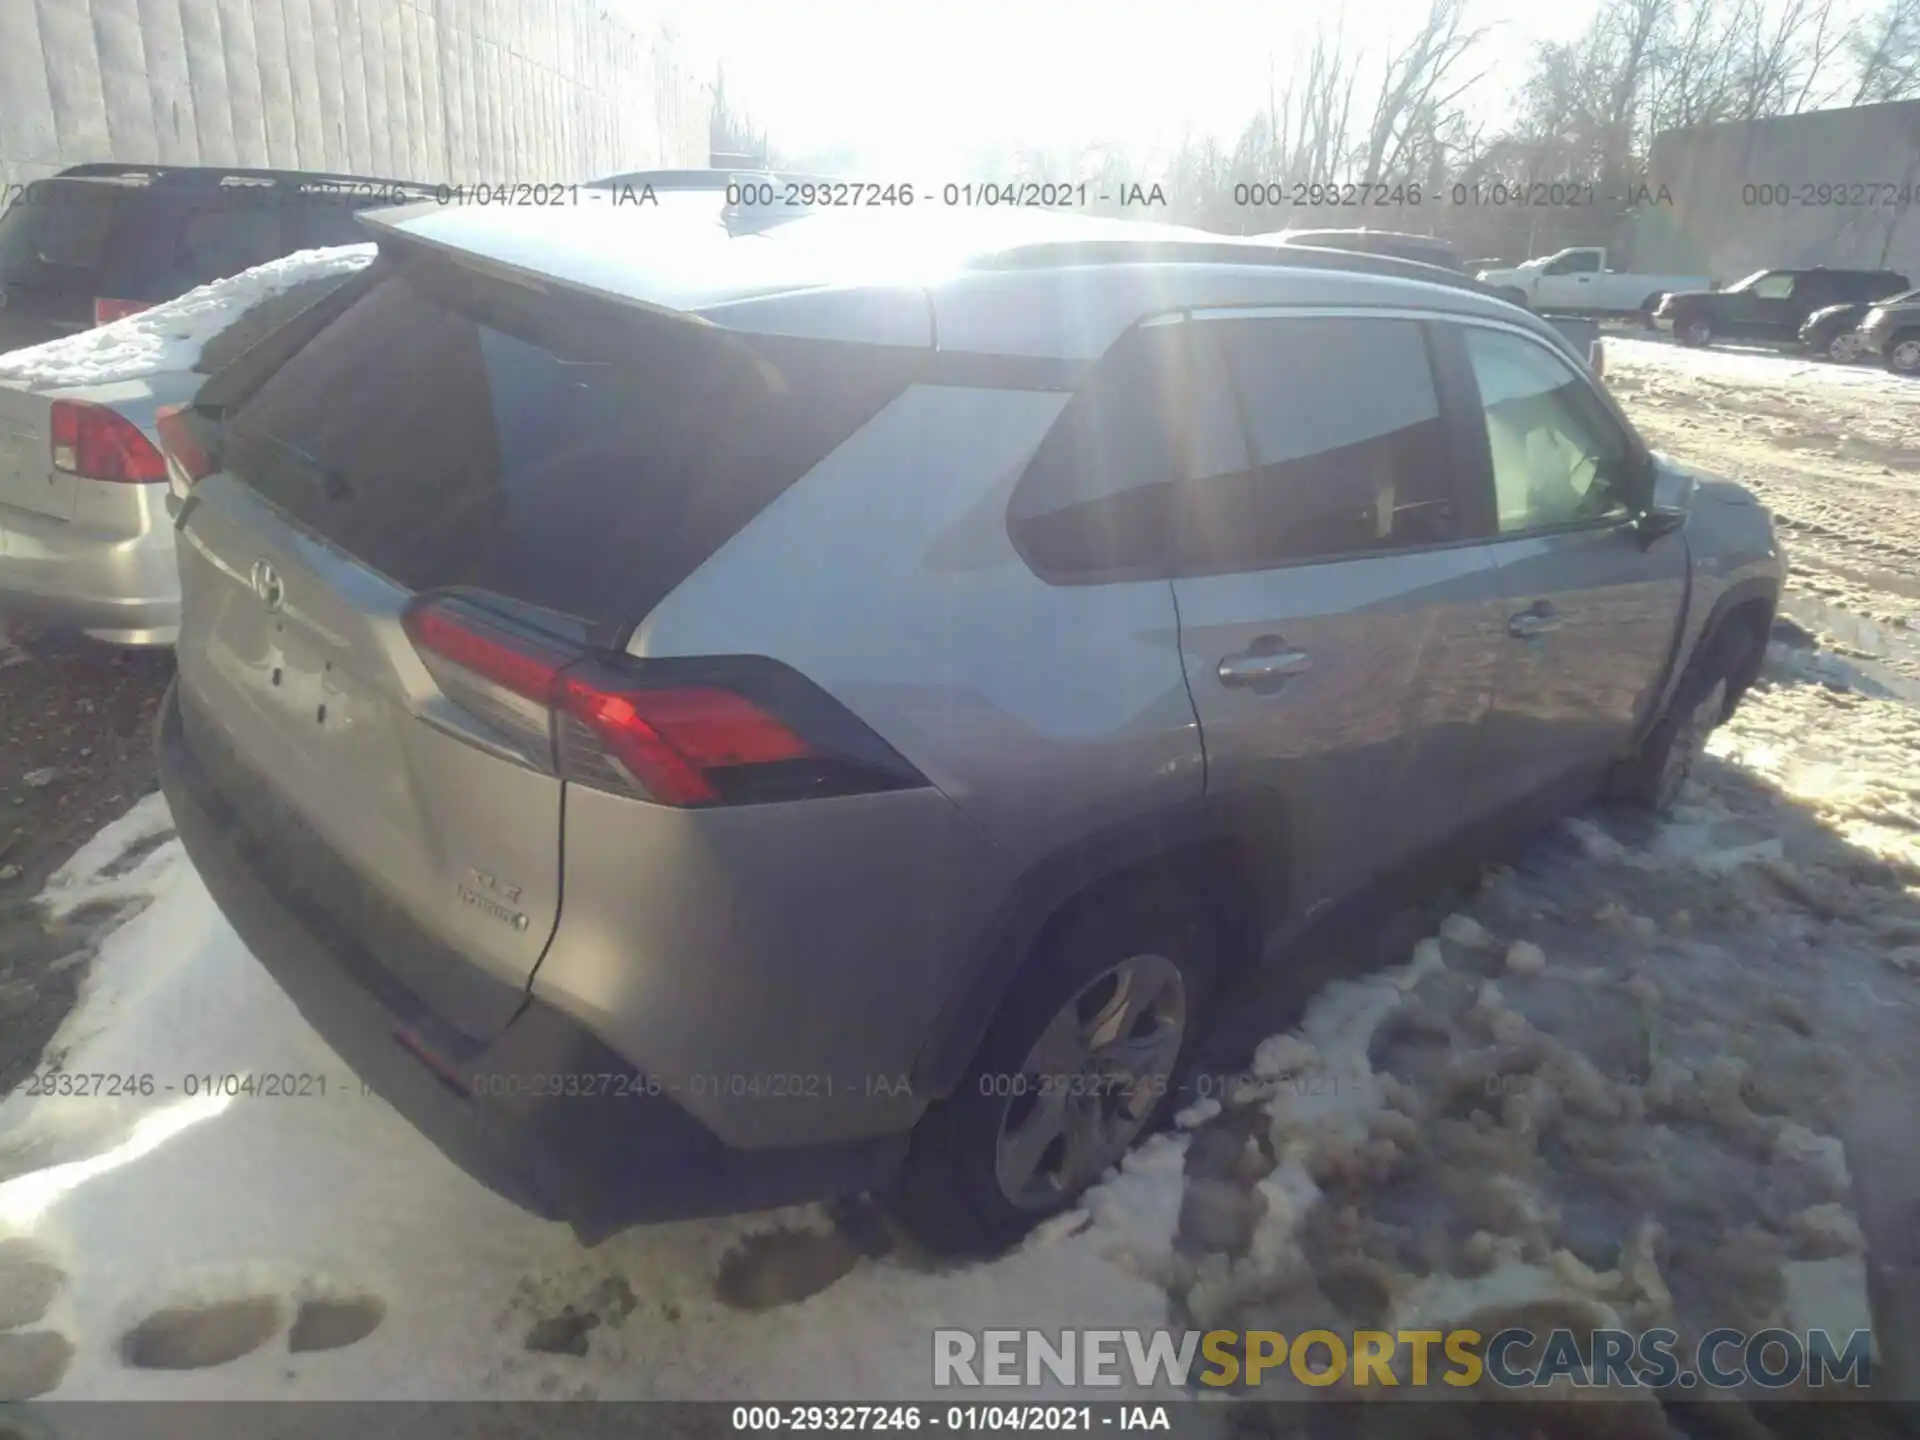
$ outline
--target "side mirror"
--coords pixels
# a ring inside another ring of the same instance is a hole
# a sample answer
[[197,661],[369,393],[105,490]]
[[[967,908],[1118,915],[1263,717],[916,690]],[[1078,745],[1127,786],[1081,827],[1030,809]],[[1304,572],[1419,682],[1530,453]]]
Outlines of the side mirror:
[[1647,505],[1638,518],[1638,529],[1646,542],[1650,543],[1681,528],[1685,524],[1690,512],[1695,483],[1691,476],[1672,470],[1656,463],[1653,468],[1653,481]]

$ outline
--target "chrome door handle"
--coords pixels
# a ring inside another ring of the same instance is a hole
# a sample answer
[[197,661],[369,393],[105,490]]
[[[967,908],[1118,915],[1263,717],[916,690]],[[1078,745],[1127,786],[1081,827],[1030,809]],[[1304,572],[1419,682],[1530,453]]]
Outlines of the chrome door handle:
[[1557,630],[1561,624],[1561,618],[1543,601],[1540,605],[1511,617],[1508,624],[1509,634],[1517,638],[1528,638]]
[[1221,684],[1231,688],[1248,688],[1285,679],[1309,669],[1311,663],[1309,655],[1296,650],[1251,648],[1225,657],[1219,662],[1217,673]]

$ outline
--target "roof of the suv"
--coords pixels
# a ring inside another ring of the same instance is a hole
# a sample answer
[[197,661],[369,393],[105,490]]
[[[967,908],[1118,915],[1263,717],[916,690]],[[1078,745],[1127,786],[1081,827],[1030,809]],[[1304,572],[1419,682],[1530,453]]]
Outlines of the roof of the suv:
[[826,210],[746,233],[729,229],[710,201],[696,194],[663,194],[653,205],[540,208],[423,205],[383,212],[368,221],[383,241],[403,251],[420,248],[457,255],[462,265],[745,330],[1074,360],[1100,355],[1120,329],[1153,312],[1249,304],[1372,306],[1476,313],[1526,326],[1565,349],[1556,331],[1500,299],[1477,280],[1414,261],[1229,236],[1181,227],[1037,210]]

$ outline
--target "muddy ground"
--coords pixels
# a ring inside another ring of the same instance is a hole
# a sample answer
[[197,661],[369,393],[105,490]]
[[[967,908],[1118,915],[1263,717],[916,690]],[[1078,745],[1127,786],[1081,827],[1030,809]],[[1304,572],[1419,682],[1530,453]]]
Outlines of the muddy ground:
[[0,1097],[5,1095],[32,1069],[73,1002],[86,971],[87,917],[52,924],[32,902],[49,876],[91,836],[156,786],[149,731],[172,670],[171,652],[126,651],[71,637],[18,628],[0,632]]

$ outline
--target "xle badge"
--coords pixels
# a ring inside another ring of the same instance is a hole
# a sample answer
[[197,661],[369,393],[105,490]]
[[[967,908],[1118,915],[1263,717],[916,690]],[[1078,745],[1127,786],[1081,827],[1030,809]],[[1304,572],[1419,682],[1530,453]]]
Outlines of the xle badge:
[[509,884],[477,869],[469,869],[466,880],[458,885],[457,892],[462,902],[517,931],[525,931],[529,925],[529,917],[515,907],[522,893],[521,886]]

